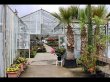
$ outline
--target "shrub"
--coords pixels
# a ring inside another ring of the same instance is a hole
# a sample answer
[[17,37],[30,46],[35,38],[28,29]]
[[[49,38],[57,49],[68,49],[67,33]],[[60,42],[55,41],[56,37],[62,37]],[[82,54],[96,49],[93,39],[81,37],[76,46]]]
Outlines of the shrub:
[[15,72],[19,70],[20,66],[20,64],[13,64],[5,70],[7,71],[5,72]]
[[55,50],[56,55],[59,56],[63,55],[66,51],[66,49],[62,47],[63,48],[58,48],[58,46]]
[[18,64],[21,63],[26,63],[27,61],[27,59],[23,57],[18,57],[15,62]]

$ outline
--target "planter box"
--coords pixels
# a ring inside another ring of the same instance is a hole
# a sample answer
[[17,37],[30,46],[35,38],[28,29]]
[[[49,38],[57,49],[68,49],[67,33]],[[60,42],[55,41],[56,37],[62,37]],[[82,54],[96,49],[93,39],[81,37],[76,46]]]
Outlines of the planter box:
[[17,72],[7,72],[7,77],[19,77],[20,73],[20,71],[15,71]]

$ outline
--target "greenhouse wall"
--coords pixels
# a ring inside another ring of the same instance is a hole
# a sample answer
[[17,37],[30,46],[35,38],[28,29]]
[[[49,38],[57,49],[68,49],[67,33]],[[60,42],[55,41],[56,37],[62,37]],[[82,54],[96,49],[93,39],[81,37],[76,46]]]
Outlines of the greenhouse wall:
[[0,33],[0,77],[3,77],[4,75],[4,68],[3,55],[3,33]]
[[[19,33],[20,35],[20,30],[19,30],[21,23],[22,25],[22,26],[26,28],[26,26],[16,14],[16,13],[11,10],[9,6],[5,5],[0,5],[0,77],[2,77],[6,76],[6,68],[12,64],[13,64],[13,61],[19,56],[18,52],[19,46],[20,42],[19,44],[18,38],[20,41]],[[27,47],[29,50],[29,43],[30,39],[25,37],[29,37],[29,33],[25,30],[21,33],[24,33],[20,36],[26,39],[24,41],[22,41],[28,45]],[[25,47],[21,48],[23,49],[27,48]],[[28,34],[25,34],[26,33]]]
[[3,41],[4,41],[3,38],[3,18],[4,14],[3,7],[4,6],[0,5],[0,77],[4,77],[5,75],[5,70],[4,72],[5,66],[4,59],[4,55],[3,52],[4,54],[3,50],[4,52],[3,48],[3,44],[4,46]]
[[30,34],[40,34],[44,35],[53,34],[54,27],[55,28],[58,24],[59,23],[58,19],[57,19],[48,12],[42,9],[41,9],[37,11],[25,16],[21,17],[21,18],[23,21],[28,27],[30,31]]
[[19,26],[18,21],[19,19],[15,13],[7,6],[6,7],[6,47],[7,51],[6,49],[7,53],[7,66],[10,66],[13,62],[14,59],[18,56],[17,53],[17,45],[18,31]]
[[18,33],[18,49],[29,49],[30,47],[30,37],[29,30],[26,25],[21,21],[23,20],[19,20],[19,24]]

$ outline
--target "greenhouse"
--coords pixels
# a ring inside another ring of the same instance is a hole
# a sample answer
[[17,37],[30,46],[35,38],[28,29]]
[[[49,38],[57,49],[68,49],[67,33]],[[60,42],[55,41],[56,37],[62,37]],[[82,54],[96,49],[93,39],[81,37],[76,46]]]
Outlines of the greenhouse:
[[[106,11],[106,7],[101,5],[96,6],[90,5],[85,5],[87,6],[83,9],[82,9],[77,6],[68,6],[67,8],[61,7],[59,9],[59,13],[55,12],[51,13],[46,10],[42,9],[42,8],[29,14],[19,17],[18,12],[13,10],[9,5],[0,5],[0,47],[0,77],[54,77],[110,77],[109,69],[110,63],[110,23],[109,19],[110,13]],[[104,14],[102,13],[107,12]]]
[[54,34],[54,28],[58,25],[59,21],[58,19],[51,15],[51,13],[49,13],[49,12],[42,9],[41,9],[39,10],[38,10],[32,13],[22,17],[21,18],[23,21],[28,27],[30,31],[30,34],[36,34],[49,35]]

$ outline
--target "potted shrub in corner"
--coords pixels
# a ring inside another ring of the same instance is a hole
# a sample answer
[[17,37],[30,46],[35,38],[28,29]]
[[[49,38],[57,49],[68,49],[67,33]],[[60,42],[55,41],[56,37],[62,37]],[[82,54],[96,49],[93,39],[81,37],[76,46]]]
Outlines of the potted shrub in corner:
[[56,47],[55,52],[57,56],[57,60],[60,61],[66,50],[65,48],[57,48]]

